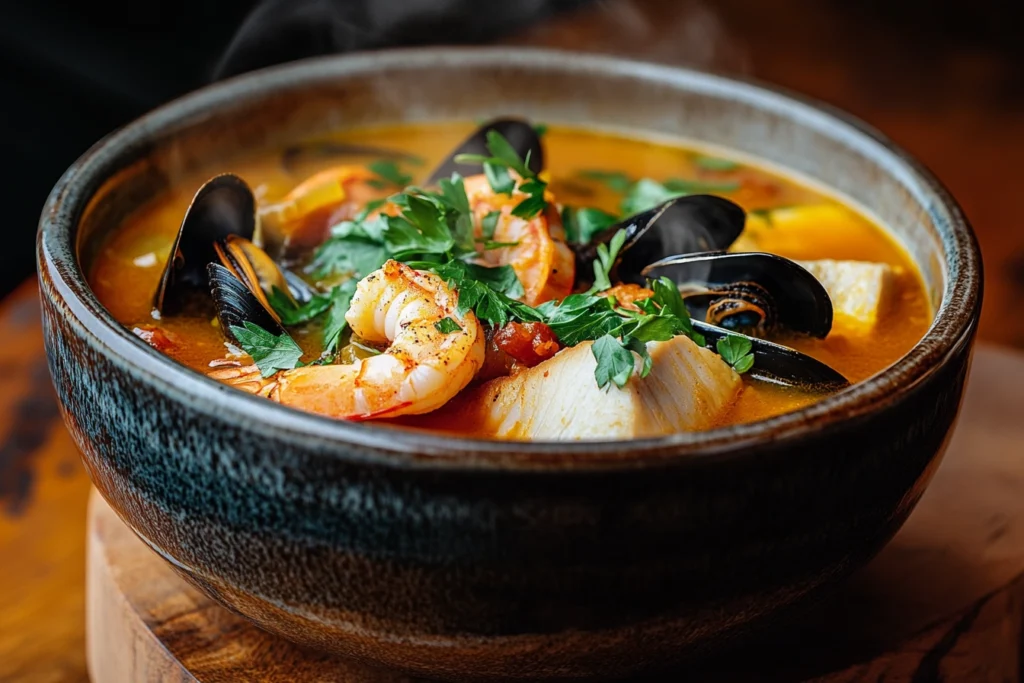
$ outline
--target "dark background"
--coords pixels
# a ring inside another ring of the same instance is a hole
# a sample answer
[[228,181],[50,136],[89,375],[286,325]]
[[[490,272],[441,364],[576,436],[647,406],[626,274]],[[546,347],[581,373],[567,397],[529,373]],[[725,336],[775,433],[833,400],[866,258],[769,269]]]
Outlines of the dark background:
[[[711,35],[722,23],[700,24],[721,14],[727,27],[760,16],[793,25],[797,41],[819,41],[822,28],[798,0],[751,0],[738,9],[736,3],[690,2],[687,24],[678,26],[678,42],[657,51],[644,43],[645,24],[629,27],[630,14],[657,18],[660,6],[678,6],[677,0],[622,2],[587,0],[266,0],[110,2],[54,2],[50,0],[0,0],[0,127],[3,131],[4,234],[10,242],[0,250],[0,297],[30,275],[34,267],[32,248],[39,211],[50,188],[69,164],[102,136],[166,101],[224,76],[310,55],[413,44],[483,43],[524,34],[559,13],[566,15],[553,25],[565,35],[543,38],[572,48],[575,17],[584,23],[597,13],[622,13],[622,18],[608,21],[616,34],[605,37],[611,51],[637,50],[642,57],[758,73],[750,59],[730,59],[729,48],[743,55],[745,44]],[[898,71],[956,49],[979,49],[996,53],[1016,66],[1010,80],[1020,81],[1020,12],[1009,1],[977,0],[971,3],[912,0],[822,0],[839,21],[856,25],[867,63],[876,63],[879,48],[894,56],[878,68]],[[910,69],[905,78],[934,75],[933,89],[943,89],[942,73]],[[890,96],[898,103],[904,88],[889,76]],[[792,36],[779,40],[779,54],[785,54]],[[591,40],[586,49],[602,48]]]

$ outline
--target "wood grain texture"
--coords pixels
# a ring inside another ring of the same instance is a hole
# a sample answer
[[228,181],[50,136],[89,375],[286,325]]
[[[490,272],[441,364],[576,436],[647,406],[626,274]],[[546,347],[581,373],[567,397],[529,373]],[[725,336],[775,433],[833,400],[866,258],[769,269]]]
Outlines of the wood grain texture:
[[[992,682],[1018,680],[1024,606],[1024,459],[1018,457],[1024,445],[1024,426],[1015,417],[1024,397],[1024,357],[985,347],[978,353],[960,424],[943,463],[915,513],[889,546],[833,596],[735,651],[709,662],[693,680],[720,683],[731,681],[886,681],[890,683],[946,680]],[[92,495],[89,519],[89,661],[95,680],[117,683],[133,681],[284,681],[288,680],[403,681],[408,679],[301,649],[260,630],[211,602],[186,584],[118,519],[97,494]]]
[[[1018,178],[1011,161],[1024,153],[1024,72],[1012,59],[984,46],[951,43],[948,39],[919,31],[919,16],[905,12],[905,23],[882,23],[867,7],[897,4],[774,0],[756,3],[733,0],[610,0],[553,19],[514,36],[508,42],[604,52],[753,76],[823,99],[867,120],[923,160],[950,187],[976,228],[986,262],[986,300],[981,329],[982,340],[1024,347],[1024,316],[1006,314],[1024,294],[1024,233],[1015,220]],[[0,305],[0,494],[0,681],[86,681],[84,641],[84,520],[88,481],[59,419],[45,373],[35,284],[29,282]],[[1013,505],[1015,473],[993,474],[1002,503],[994,500],[989,519],[958,531],[999,537],[986,556],[986,570],[977,576],[971,557],[962,552],[904,548],[920,576],[932,576],[936,565],[944,567],[941,581],[908,580],[894,588],[891,602],[863,588],[862,595],[876,595],[874,611],[858,612],[858,593],[844,592],[848,605],[834,608],[851,621],[850,639],[823,643],[812,639],[804,652],[840,652],[849,662],[887,636],[895,614],[948,603],[935,599],[959,594],[958,604],[967,605],[982,585],[1003,585],[1018,569],[1012,530],[1001,504]],[[949,633],[934,607],[915,612],[924,631],[918,644],[922,656],[931,650],[935,634]],[[1008,590],[983,605],[971,627],[989,622],[1013,635],[1007,621],[987,621],[990,614],[1016,593]],[[983,420],[978,428],[986,438],[1013,443],[1005,425]],[[974,379],[967,408],[984,399],[983,412],[1001,407]],[[882,680],[877,670],[852,667],[849,680]],[[975,368],[999,374],[999,363],[982,353]],[[973,636],[960,636],[948,652],[955,653],[970,645]],[[969,479],[945,485],[969,490],[978,483]],[[873,614],[872,631],[857,621]],[[950,668],[952,655],[941,660]]]

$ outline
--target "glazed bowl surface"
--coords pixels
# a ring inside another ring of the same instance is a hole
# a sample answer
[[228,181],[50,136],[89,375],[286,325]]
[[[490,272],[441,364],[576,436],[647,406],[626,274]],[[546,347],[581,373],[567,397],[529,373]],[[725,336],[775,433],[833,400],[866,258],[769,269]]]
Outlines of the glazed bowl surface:
[[[838,112],[768,88],[713,75],[610,58],[549,51],[477,48],[404,50],[299,62],[230,80],[173,102],[100,141],[67,171],[49,198],[41,219],[38,253],[47,355],[63,413],[96,487],[126,523],[182,575],[206,593],[265,628],[304,644],[417,674],[458,679],[565,679],[622,676],[700,656],[842,578],[877,552],[907,518],[937,466],[959,408],[981,303],[981,262],[973,234],[953,200],[926,170],[874,131]],[[268,150],[344,127],[381,123],[469,120],[510,113],[542,121],[689,139],[739,152],[826,186],[888,227],[918,262],[937,316],[928,333],[910,353],[886,371],[808,408],[758,423],[642,441],[574,443],[513,443],[449,438],[408,430],[334,421],[294,411],[221,385],[158,354],[115,321],[93,295],[83,275],[118,222],[187,173],[228,170],[238,153]]]

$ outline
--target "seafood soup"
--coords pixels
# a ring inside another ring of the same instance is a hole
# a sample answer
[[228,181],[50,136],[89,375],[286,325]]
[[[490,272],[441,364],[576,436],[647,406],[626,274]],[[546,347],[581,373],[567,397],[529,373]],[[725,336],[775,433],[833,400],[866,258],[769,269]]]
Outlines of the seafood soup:
[[436,124],[352,130],[269,154],[227,161],[203,175],[181,180],[167,195],[156,197],[111,234],[88,275],[96,294],[117,320],[161,353],[216,380],[287,406],[337,419],[374,421],[477,437],[527,440],[626,439],[702,430],[757,420],[800,408],[883,370],[911,349],[927,330],[933,314],[918,269],[902,246],[863,213],[821,189],[726,152],[512,119],[481,124]]

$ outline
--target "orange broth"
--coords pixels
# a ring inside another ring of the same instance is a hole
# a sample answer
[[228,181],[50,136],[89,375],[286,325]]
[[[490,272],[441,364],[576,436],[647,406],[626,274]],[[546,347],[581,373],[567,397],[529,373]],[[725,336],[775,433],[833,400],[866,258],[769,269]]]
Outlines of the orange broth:
[[[834,367],[854,383],[885,369],[912,348],[930,325],[932,313],[918,269],[904,249],[887,232],[860,213],[833,198],[766,169],[739,160],[733,168],[699,162],[700,151],[661,141],[655,142],[581,129],[553,127],[544,136],[546,163],[556,201],[617,211],[621,195],[601,183],[581,178],[580,171],[592,169],[621,172],[635,178],[684,178],[738,184],[737,190],[716,192],[750,210],[812,205],[820,209],[818,220],[793,222],[778,226],[751,218],[747,225],[757,222],[757,249],[796,259],[848,259],[888,263],[896,271],[894,296],[871,333],[865,333],[838,315],[827,340],[794,338],[781,341]],[[279,154],[231,160],[198,177],[182,179],[169,193],[154,198],[114,232],[94,264],[89,280],[98,297],[116,319],[129,328],[154,324],[189,343],[168,353],[176,360],[200,372],[208,372],[211,362],[225,357],[225,341],[218,327],[208,319],[176,317],[155,321],[152,315],[153,295],[180,222],[196,189],[213,174],[230,171],[244,177],[259,197],[278,198],[313,173],[346,160],[324,158],[306,160],[286,172]],[[402,166],[417,181],[469,133],[470,124],[434,124],[354,130],[338,134],[331,139],[408,151],[422,158],[424,164]],[[748,422],[791,411],[821,397],[748,379],[744,390],[724,422]],[[295,338],[306,351],[315,352],[319,331],[314,325]],[[404,422],[459,432],[451,423],[433,424],[427,416]]]

